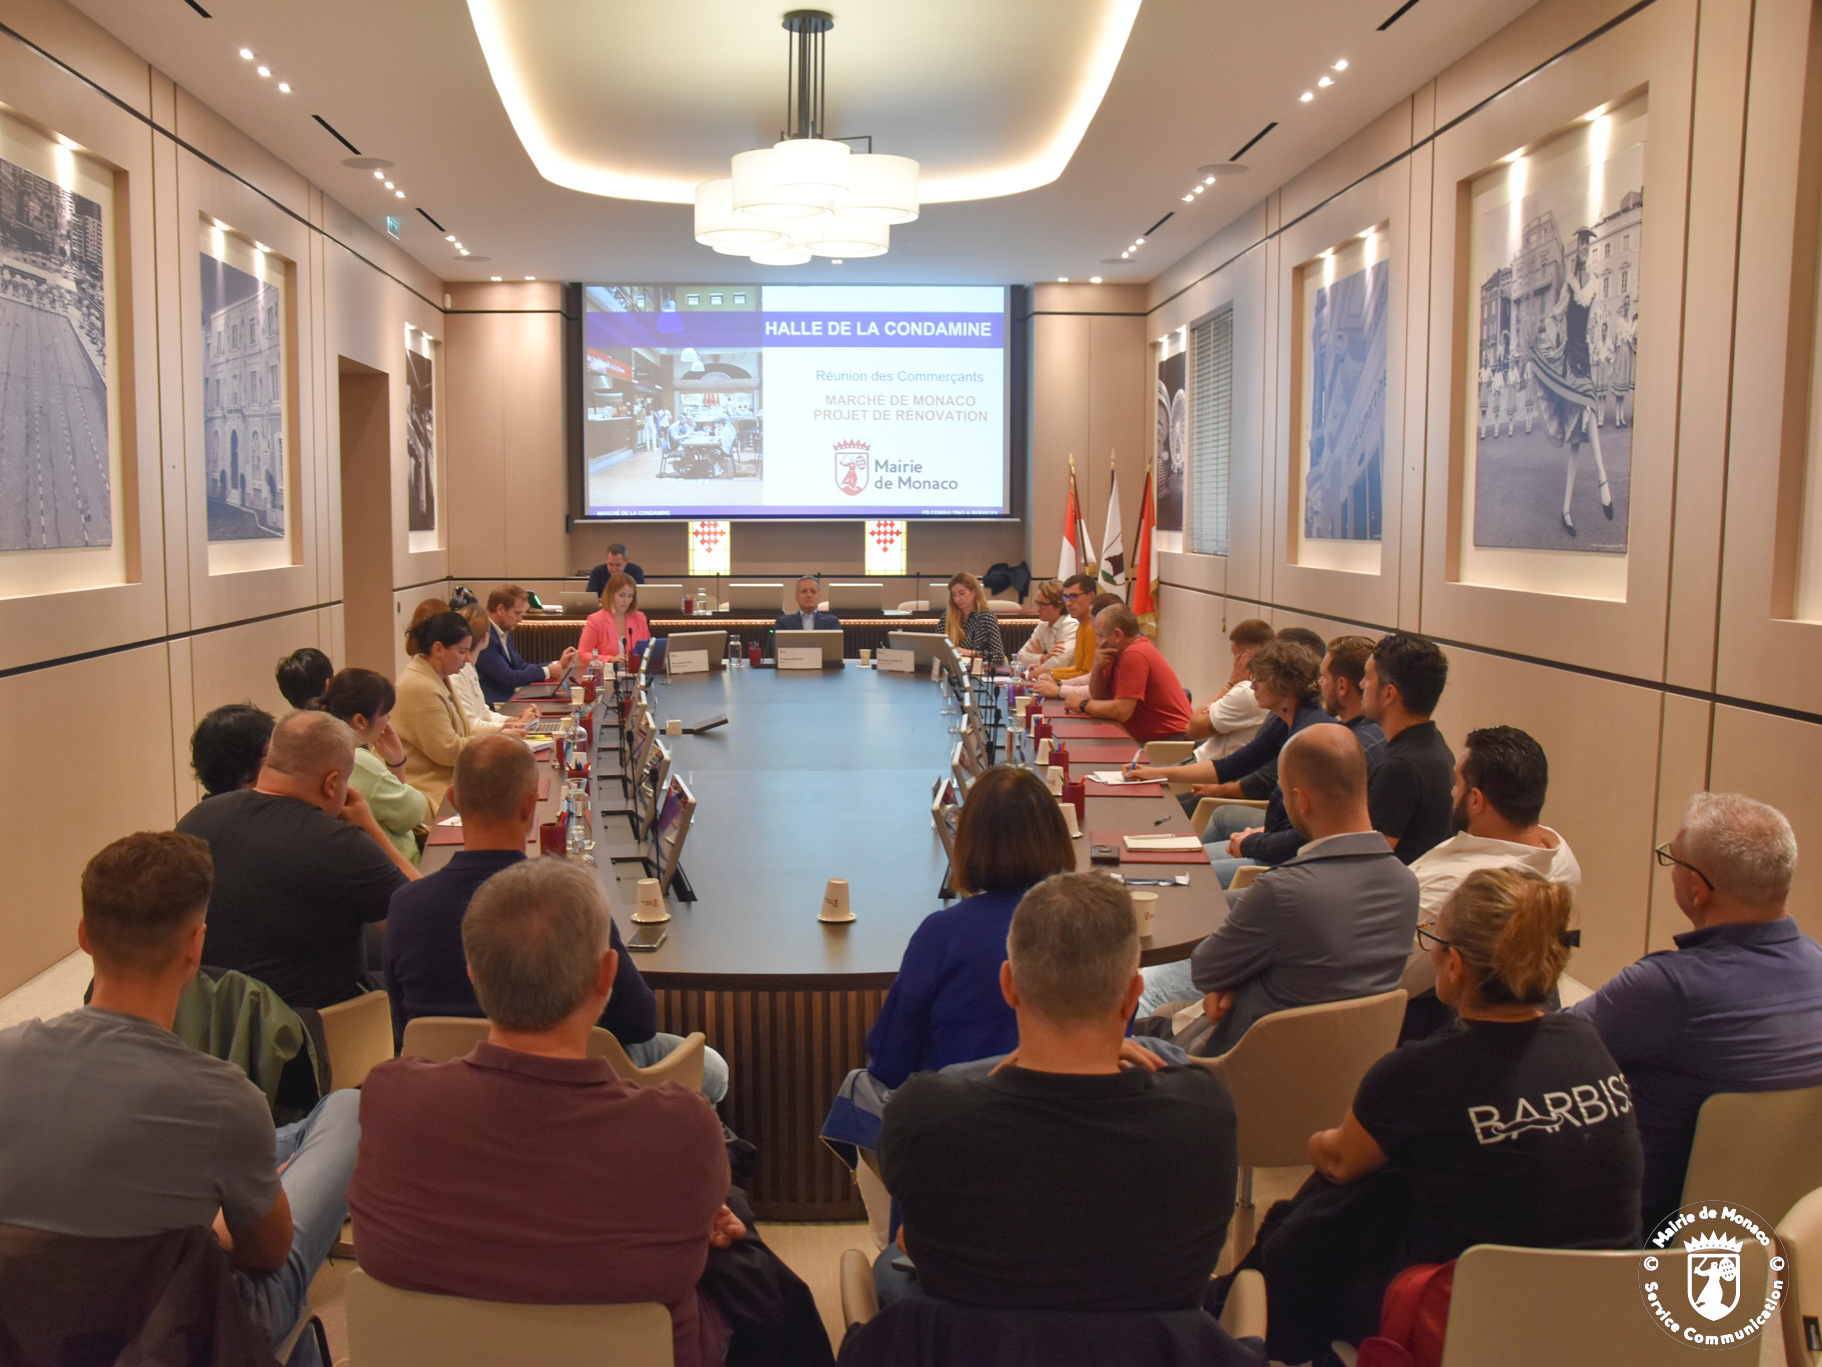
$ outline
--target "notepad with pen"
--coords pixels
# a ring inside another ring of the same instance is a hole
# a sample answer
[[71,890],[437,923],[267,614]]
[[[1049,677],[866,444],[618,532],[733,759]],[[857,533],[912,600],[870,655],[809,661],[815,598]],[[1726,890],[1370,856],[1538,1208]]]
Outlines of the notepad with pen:
[[[1088,837],[1092,845],[1109,845],[1119,849],[1119,864],[1209,864],[1209,856],[1198,838],[1192,835],[1166,835],[1130,834],[1114,831],[1092,831]],[[1161,848],[1145,843],[1160,839],[1190,843]],[[1140,842],[1136,847],[1131,842]]]

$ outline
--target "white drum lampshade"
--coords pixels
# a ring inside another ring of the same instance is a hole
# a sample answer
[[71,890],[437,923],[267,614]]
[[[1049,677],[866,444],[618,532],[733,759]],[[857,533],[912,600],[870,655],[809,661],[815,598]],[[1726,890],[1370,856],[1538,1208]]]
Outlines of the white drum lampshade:
[[735,248],[743,255],[755,248],[770,245],[781,245],[789,235],[781,226],[754,220],[736,212],[733,206],[733,184],[730,178],[702,182],[696,187],[694,216],[695,238],[699,243],[717,248]]
[[848,189],[835,197],[834,212],[838,218],[886,224],[901,224],[916,220],[919,215],[920,163],[912,158],[882,154],[851,154],[847,162]]
[[808,248],[797,241],[794,235],[781,244],[752,251],[750,258],[755,265],[782,266],[801,265],[811,261],[811,253]]
[[862,258],[886,254],[889,247],[890,228],[886,223],[845,220],[831,215],[799,224],[793,237],[813,254],[835,258]]
[[801,197],[818,202],[829,201],[849,188],[850,149],[846,143],[822,138],[793,138],[774,144],[776,178],[775,191],[786,199]]
[[[790,192],[781,189],[781,171],[776,148],[760,148],[735,154],[731,160],[732,202],[736,212],[772,219],[792,219],[812,217],[827,212],[833,202],[834,190],[828,190],[818,194]],[[835,144],[846,153],[846,144]]]

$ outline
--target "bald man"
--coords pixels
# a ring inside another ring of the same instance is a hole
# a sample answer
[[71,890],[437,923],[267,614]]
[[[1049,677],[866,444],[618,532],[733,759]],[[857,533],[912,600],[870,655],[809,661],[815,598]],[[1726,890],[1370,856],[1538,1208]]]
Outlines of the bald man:
[[[1213,1030],[1196,1027],[1192,1052],[1216,1056],[1232,1046],[1256,1020],[1273,1011],[1374,994],[1397,987],[1414,938],[1419,902],[1417,881],[1372,826],[1367,807],[1367,763],[1359,742],[1345,726],[1315,726],[1294,735],[1279,755],[1279,780],[1290,821],[1306,842],[1291,860],[1260,875],[1224,922],[1192,952],[1189,977]],[[1148,995],[1161,991],[1178,964],[1146,969]]]
[[384,835],[361,796],[347,785],[354,761],[355,738],[346,724],[323,712],[292,712],[276,725],[255,787],[207,799],[184,816],[176,829],[208,842],[214,865],[202,964],[241,971],[267,984],[291,1006],[319,1009],[357,995],[364,988],[363,927],[384,921],[391,894],[418,874]]

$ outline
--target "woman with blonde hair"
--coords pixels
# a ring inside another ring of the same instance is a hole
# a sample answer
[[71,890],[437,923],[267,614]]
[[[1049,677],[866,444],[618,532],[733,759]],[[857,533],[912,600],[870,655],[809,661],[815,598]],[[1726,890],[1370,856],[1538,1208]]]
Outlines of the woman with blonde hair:
[[1015,662],[1033,668],[1048,668],[1066,664],[1074,658],[1078,625],[1065,608],[1063,583],[1053,579],[1036,585],[1034,605],[1040,624],[1017,653]]
[[1268,1355],[1280,1361],[1306,1361],[1339,1337],[1354,1342],[1374,1332],[1390,1278],[1406,1266],[1447,1262],[1478,1243],[1569,1249],[1618,1249],[1638,1246],[1643,1156],[1627,1082],[1590,1022],[1545,1005],[1579,936],[1569,929],[1574,894],[1525,867],[1506,867],[1470,873],[1435,922],[1417,927],[1437,974],[1437,993],[1460,1017],[1453,1028],[1395,1049],[1369,1069],[1339,1127],[1312,1135],[1309,1150],[1315,1174],[1291,1201],[1272,1208],[1244,1265],[1260,1266],[1273,1295]]
[[992,666],[1003,666],[1008,662],[1002,633],[997,617],[988,606],[986,594],[974,576],[966,572],[959,572],[948,581],[949,599],[946,621],[946,636],[962,653],[983,658]]
[[[513,717],[493,709],[486,701],[475,661],[478,652],[471,651],[470,657],[448,681],[469,726],[470,734],[474,736],[502,733],[522,735],[539,713],[535,705],[527,705],[518,717]],[[482,604],[476,603],[461,610],[475,641],[487,641],[490,618]]]

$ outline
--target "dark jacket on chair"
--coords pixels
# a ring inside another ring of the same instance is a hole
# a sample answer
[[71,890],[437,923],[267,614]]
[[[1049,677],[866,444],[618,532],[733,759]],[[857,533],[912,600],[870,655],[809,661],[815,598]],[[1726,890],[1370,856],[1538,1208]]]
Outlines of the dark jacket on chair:
[[872,1320],[854,1327],[843,1341],[838,1361],[844,1367],[1099,1367],[1109,1364],[1144,1364],[1148,1367],[1266,1367],[1267,1357],[1259,1338],[1235,1340],[1205,1311],[1071,1313],[1052,1311],[1012,1311],[969,1306],[919,1294],[889,1305]]

